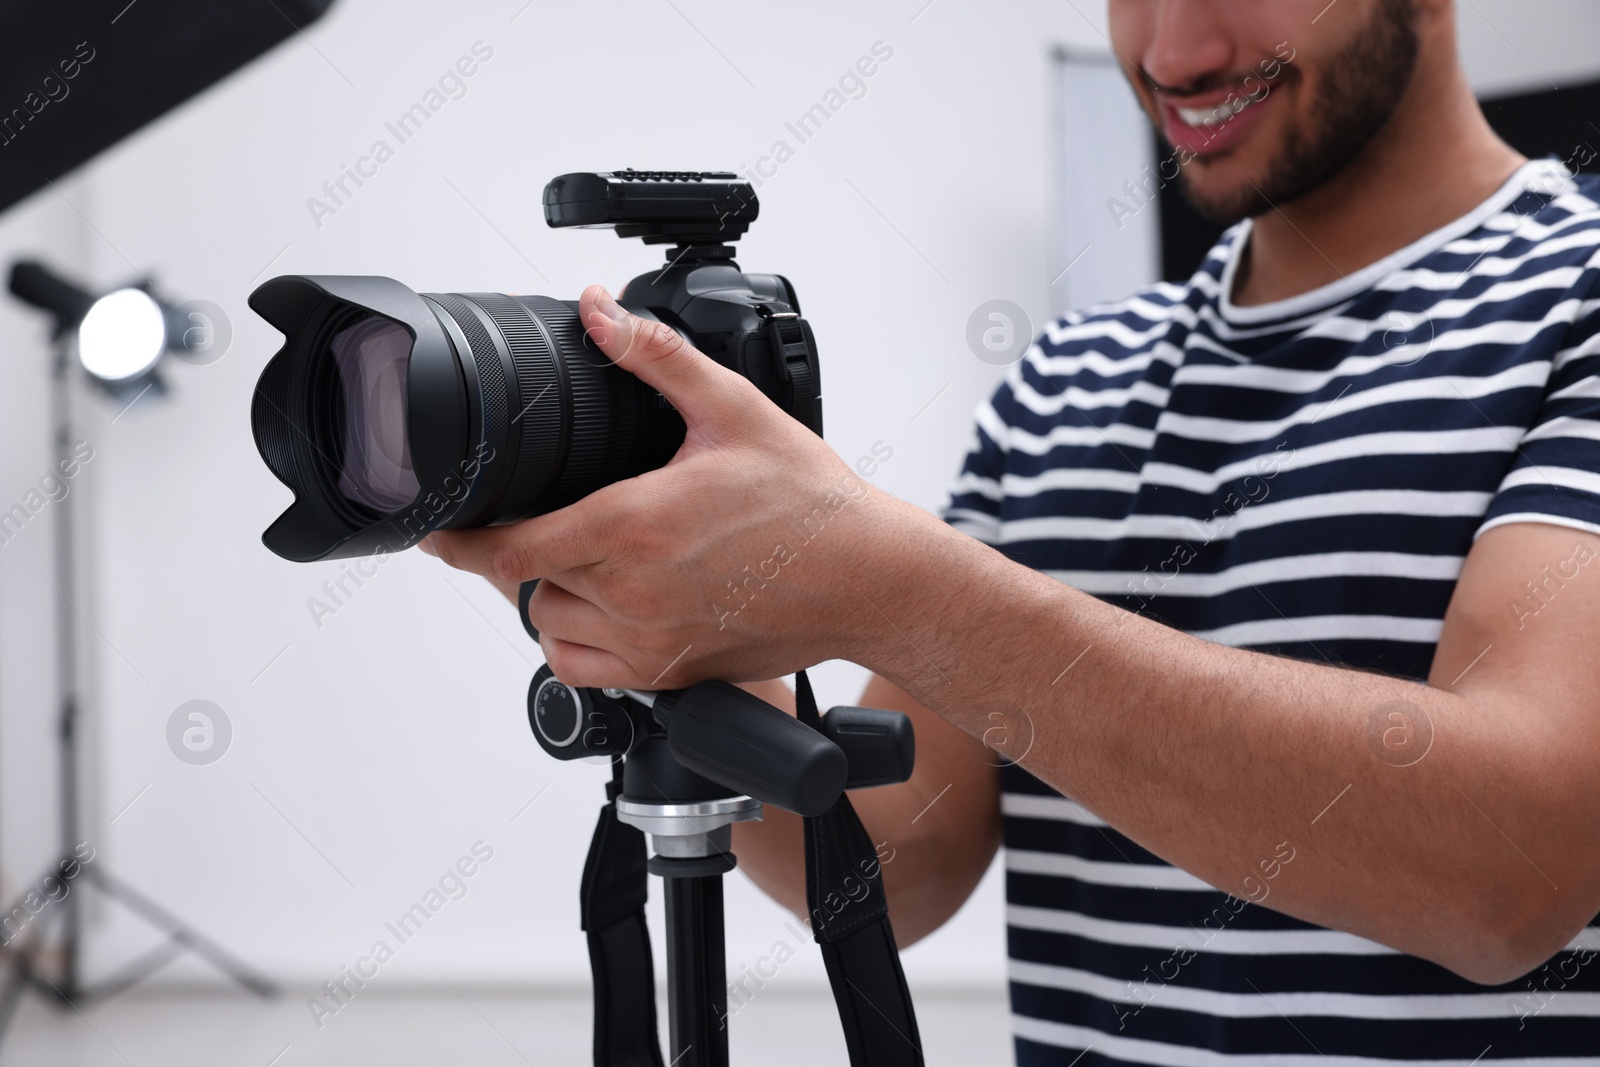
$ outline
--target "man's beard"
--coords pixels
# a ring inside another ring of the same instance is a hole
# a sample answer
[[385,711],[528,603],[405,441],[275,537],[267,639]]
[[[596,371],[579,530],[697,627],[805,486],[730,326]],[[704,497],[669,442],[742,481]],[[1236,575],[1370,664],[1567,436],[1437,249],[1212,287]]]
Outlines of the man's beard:
[[[1318,96],[1308,111],[1321,119],[1313,129],[1292,123],[1287,129],[1280,152],[1261,178],[1243,188],[1210,194],[1197,189],[1186,172],[1180,185],[1185,199],[1197,213],[1216,224],[1229,225],[1299,199],[1334,178],[1358,157],[1393,115],[1414,74],[1420,50],[1412,0],[1380,0],[1372,21],[1346,48],[1329,60]],[[1298,70],[1286,66],[1283,82],[1304,81]]]

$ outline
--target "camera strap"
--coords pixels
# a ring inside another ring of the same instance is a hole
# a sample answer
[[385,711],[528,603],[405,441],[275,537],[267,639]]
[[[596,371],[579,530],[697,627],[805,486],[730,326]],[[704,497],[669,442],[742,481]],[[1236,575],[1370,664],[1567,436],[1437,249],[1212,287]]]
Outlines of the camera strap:
[[644,911],[647,897],[647,843],[643,832],[618,820],[615,801],[623,790],[623,763],[615,760],[612,780],[606,785],[607,803],[602,807],[583,872],[580,895],[581,925],[588,940],[594,992],[594,1063],[599,1067],[664,1067],[658,1036],[651,944]]
[[[888,914],[887,896],[876,851],[846,793],[826,813],[804,819],[807,897],[812,933],[820,947],[845,1035],[851,1067],[921,1067],[923,1059],[912,1000],[904,975]],[[796,675],[797,718],[810,727],[821,730],[820,716],[808,677],[803,670]]]
[[798,420],[820,436],[822,432],[822,417],[816,346],[808,323],[794,311],[775,312],[763,307],[771,350],[777,358],[784,385],[783,406]]

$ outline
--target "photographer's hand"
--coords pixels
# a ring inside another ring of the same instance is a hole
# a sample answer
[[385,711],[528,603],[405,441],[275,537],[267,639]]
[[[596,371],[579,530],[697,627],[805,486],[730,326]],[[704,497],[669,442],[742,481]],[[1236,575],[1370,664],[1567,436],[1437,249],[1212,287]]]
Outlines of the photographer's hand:
[[941,523],[883,493],[856,475],[825,443],[767,399],[751,382],[699,353],[669,326],[629,315],[598,285],[583,293],[579,317],[605,355],[662,393],[682,415],[688,428],[684,443],[667,466],[605,487],[567,508],[513,525],[435,532],[422,546],[448,563],[505,584],[542,579],[528,609],[547,659],[561,680],[577,685],[658,688],[679,687],[711,676],[736,681],[776,677],[845,653],[851,616],[865,625],[873,609],[860,594],[875,548],[907,522]]

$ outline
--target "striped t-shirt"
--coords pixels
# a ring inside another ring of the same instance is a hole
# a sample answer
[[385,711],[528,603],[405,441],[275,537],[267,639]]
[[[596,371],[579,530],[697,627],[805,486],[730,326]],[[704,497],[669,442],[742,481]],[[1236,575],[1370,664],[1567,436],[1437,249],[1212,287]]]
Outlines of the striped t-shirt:
[[[1235,307],[1229,296],[1248,221],[1226,234],[1187,285],[1156,285],[1123,302],[1069,314],[1051,324],[976,415],[976,440],[946,508],[947,520],[1019,561],[1097,597],[1218,643],[1425,680],[1456,578],[1476,535],[1492,525],[1536,520],[1600,534],[1600,177],[1570,177],[1554,160],[1529,163],[1480,208],[1382,261],[1324,288],[1267,306]],[[1011,1001],[1017,1060],[1022,1067],[1115,1064],[1329,1067],[1392,1062],[1570,1065],[1600,1063],[1600,930],[1595,924],[1541,970],[1501,987],[1477,986],[1439,966],[1344,932],[1323,929],[1225,894],[1161,860],[1016,765],[1002,776]]]

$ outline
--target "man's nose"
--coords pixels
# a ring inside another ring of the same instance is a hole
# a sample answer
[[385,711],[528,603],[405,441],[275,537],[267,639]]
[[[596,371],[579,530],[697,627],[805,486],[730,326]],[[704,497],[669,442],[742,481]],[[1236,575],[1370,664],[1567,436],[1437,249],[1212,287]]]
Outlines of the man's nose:
[[1162,86],[1179,88],[1194,85],[1208,76],[1227,73],[1234,62],[1236,49],[1230,28],[1220,11],[1230,0],[1158,0],[1155,31],[1140,60],[1145,72]]

